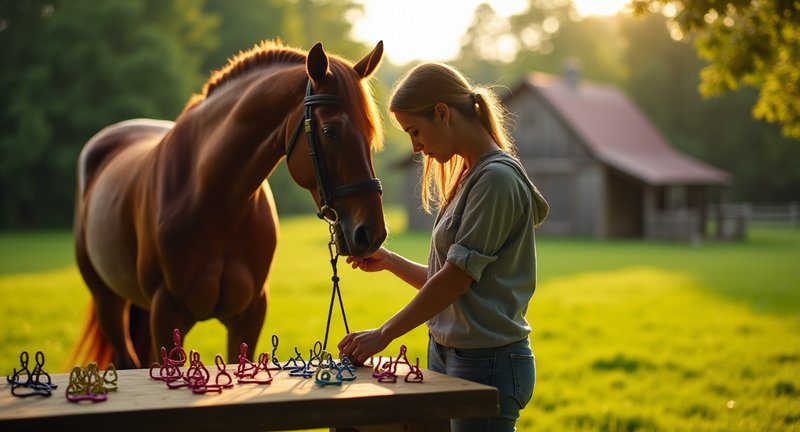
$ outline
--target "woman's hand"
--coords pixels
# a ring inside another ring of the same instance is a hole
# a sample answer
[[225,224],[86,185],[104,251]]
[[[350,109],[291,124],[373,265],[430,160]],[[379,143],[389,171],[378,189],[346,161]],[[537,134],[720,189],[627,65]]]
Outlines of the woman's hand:
[[383,247],[380,247],[378,250],[368,257],[360,258],[349,256],[346,258],[346,262],[352,265],[352,268],[358,268],[366,272],[374,272],[386,270],[388,261],[392,254],[392,253]]
[[348,356],[355,364],[361,365],[369,358],[375,354],[384,350],[392,340],[383,335],[380,328],[369,330],[351,333],[344,337],[338,345],[340,352],[340,357]]

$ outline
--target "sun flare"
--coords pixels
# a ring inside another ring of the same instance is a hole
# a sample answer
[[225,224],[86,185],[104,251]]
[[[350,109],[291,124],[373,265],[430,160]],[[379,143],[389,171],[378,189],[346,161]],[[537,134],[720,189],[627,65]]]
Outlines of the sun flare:
[[630,1],[631,0],[573,0],[578,13],[583,16],[598,15],[613,15],[623,10]]
[[[434,2],[423,0],[390,1],[386,0],[357,0],[363,7],[363,13],[353,14],[353,38],[372,46],[379,40],[384,40],[387,58],[394,63],[403,64],[417,60],[428,61],[449,61],[457,56],[461,45],[463,36],[473,21],[475,8],[482,3],[488,3],[498,15],[506,17],[521,13],[528,5],[528,0],[438,0]],[[631,0],[573,0],[580,16],[599,15],[612,15],[620,11]]]

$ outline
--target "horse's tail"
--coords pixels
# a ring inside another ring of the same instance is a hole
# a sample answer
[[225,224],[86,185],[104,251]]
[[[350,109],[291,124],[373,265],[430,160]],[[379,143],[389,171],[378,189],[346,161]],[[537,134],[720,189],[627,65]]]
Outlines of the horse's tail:
[[87,317],[85,321],[84,328],[77,344],[73,350],[68,360],[67,369],[71,369],[75,365],[84,365],[89,362],[96,362],[100,368],[106,368],[108,364],[112,361],[114,352],[112,346],[103,334],[96,316],[94,299],[90,299]]
[[[80,339],[70,355],[65,369],[70,369],[75,365],[84,365],[90,362],[96,362],[100,368],[104,368],[113,361],[114,355],[113,347],[102,332],[96,316],[94,299],[90,299],[87,316]],[[151,348],[149,324],[149,312],[133,305],[129,306],[129,328],[131,339],[131,343],[139,359],[133,359],[137,367],[146,367],[150,364],[145,364],[150,357]]]

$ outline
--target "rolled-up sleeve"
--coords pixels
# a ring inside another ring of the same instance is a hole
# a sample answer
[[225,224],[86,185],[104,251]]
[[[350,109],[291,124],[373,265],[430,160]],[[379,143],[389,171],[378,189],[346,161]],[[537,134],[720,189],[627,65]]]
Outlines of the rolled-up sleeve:
[[474,281],[479,281],[484,269],[488,264],[497,260],[497,256],[491,256],[483,254],[474,250],[469,249],[459,244],[453,244],[448,251],[446,261],[453,264],[468,274]]
[[475,281],[479,281],[485,268],[497,259],[497,253],[505,243],[523,212],[523,196],[526,187],[511,168],[501,164],[491,164],[468,192],[467,200],[454,241],[448,250],[446,260],[464,271]]

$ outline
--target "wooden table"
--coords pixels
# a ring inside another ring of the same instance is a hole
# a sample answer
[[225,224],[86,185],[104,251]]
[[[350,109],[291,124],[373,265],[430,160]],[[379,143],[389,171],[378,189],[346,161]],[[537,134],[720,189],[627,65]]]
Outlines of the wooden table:
[[[239,384],[218,394],[197,395],[186,389],[168,389],[165,383],[150,379],[146,369],[119,371],[118,391],[110,393],[107,401],[98,403],[69,403],[65,397],[69,374],[53,374],[52,379],[58,387],[50,398],[37,397],[19,398],[12,395],[9,384],[3,379],[0,388],[0,431],[33,430],[81,431],[110,430],[115,432],[132,431],[216,431],[223,430],[240,431],[309,429],[329,427],[333,430],[362,430],[449,431],[449,418],[488,416],[497,414],[498,399],[496,389],[425,370],[423,383],[405,383],[400,375],[397,383],[380,383],[372,377],[370,368],[358,368],[356,380],[337,386],[317,386],[313,379],[290,377],[286,371],[273,372],[274,379],[271,385]],[[236,370],[234,365],[228,365],[228,371]]]

